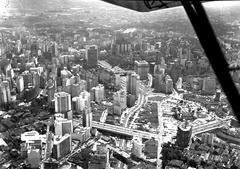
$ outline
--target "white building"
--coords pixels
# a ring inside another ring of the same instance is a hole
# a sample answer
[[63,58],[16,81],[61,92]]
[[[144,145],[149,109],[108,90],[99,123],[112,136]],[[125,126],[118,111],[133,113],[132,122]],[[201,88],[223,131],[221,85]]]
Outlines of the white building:
[[58,160],[65,156],[71,152],[72,142],[72,140],[71,135],[67,134],[62,137],[60,137],[56,136],[54,139],[52,153],[53,151],[53,158],[57,160]]
[[104,100],[105,97],[104,92],[104,86],[101,84],[97,85],[99,86],[94,87],[95,91],[95,102],[99,103]]
[[16,84],[17,90],[18,92],[22,92],[24,89],[24,81],[23,76],[18,76],[16,80]]
[[55,104],[55,112],[60,113],[64,112],[69,111],[72,109],[71,104],[71,95],[69,93],[63,92],[59,92],[54,94]]
[[59,118],[57,119],[56,119],[54,124],[55,130],[55,135],[60,136],[64,136],[65,134],[69,134],[73,133],[73,124],[72,120],[65,119]]

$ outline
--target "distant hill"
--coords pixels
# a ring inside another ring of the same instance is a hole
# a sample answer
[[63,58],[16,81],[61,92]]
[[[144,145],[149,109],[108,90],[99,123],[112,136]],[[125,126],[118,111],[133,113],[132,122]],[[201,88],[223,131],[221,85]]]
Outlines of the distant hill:
[[[67,10],[67,12],[74,12],[78,11],[78,8],[84,9],[86,12],[85,14],[81,15],[83,20],[90,17],[97,22],[97,20],[101,20],[100,24],[101,23],[109,23],[110,21],[113,27],[115,24],[119,24],[119,22],[111,22],[114,18],[120,21],[126,20],[126,22],[122,22],[122,26],[129,26],[134,25],[145,28],[152,28],[161,29],[164,27],[172,31],[179,30],[188,32],[189,31],[193,31],[189,20],[183,8],[181,7],[166,9],[155,11],[148,13],[141,13],[103,2],[100,0],[5,0],[10,3],[8,3],[8,8],[15,9],[14,11],[18,13],[28,14],[29,13],[37,13],[38,15],[47,11],[52,13],[61,11],[62,10]],[[227,22],[231,22],[235,20],[240,18],[240,2],[236,5],[227,5],[217,6],[211,5],[210,7],[206,5],[206,9],[209,17],[211,21],[216,28],[221,29],[219,32],[224,32],[225,29],[218,28]],[[233,2],[229,1],[224,4],[230,4]],[[39,17],[35,21],[39,22]]]

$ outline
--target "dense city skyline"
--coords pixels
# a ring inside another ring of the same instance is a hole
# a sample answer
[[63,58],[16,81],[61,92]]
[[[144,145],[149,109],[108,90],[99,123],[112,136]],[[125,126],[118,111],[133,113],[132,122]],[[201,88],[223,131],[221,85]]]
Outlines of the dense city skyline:
[[[240,126],[202,47],[182,7],[161,10],[148,13],[141,13],[96,0],[8,0],[0,2],[0,133],[0,169],[7,169],[67,169],[138,169],[173,169],[235,169],[240,168]],[[228,64],[234,67],[240,65],[240,2],[226,2],[205,2],[206,10]],[[240,92],[240,70],[231,71],[232,80]]]

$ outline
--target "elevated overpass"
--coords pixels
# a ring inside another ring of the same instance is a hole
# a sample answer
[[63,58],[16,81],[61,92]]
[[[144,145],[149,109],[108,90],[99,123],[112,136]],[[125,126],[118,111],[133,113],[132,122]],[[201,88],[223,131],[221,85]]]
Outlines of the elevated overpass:
[[231,119],[232,118],[224,118],[226,119],[211,121],[213,122],[209,122],[205,124],[201,124],[199,125],[193,126],[192,130],[192,134],[195,135],[199,134],[212,130],[216,129],[221,128],[226,125],[228,124]]
[[118,134],[129,136],[138,136],[142,138],[149,139],[153,138],[157,139],[158,137],[158,135],[153,133],[143,131],[132,129],[125,127],[113,125],[99,122],[93,121],[92,122],[92,127],[94,127],[98,129],[107,131],[112,132]]

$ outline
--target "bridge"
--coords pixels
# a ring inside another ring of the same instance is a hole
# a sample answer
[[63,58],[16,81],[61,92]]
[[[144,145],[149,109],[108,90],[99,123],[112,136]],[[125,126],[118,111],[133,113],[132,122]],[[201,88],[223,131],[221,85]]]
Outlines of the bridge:
[[199,134],[212,130],[216,129],[221,128],[226,125],[227,125],[227,124],[231,118],[224,118],[226,119],[211,121],[213,122],[208,122],[208,123],[195,126],[193,126],[192,130],[192,134],[195,135]]
[[99,122],[93,121],[92,122],[92,127],[94,127],[98,129],[107,131],[123,135],[132,136],[138,136],[142,138],[148,139],[155,138],[157,139],[158,137],[158,135],[156,134],[143,131],[132,129],[125,127],[113,125]]

